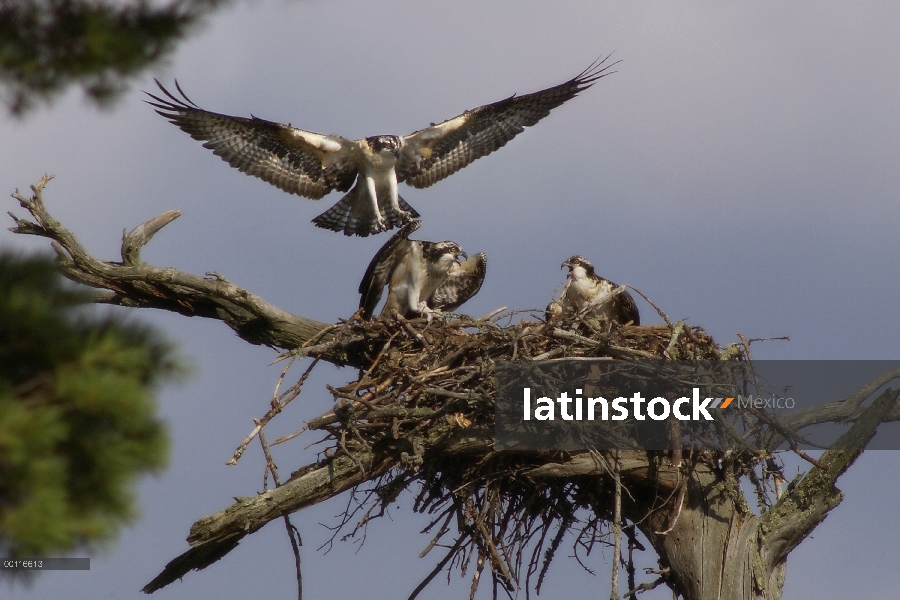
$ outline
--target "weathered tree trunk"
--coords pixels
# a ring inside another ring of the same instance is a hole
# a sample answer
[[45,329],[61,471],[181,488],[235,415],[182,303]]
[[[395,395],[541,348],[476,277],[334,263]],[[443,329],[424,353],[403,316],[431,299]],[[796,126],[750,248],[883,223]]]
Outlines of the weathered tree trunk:
[[736,503],[733,495],[718,475],[708,471],[698,471],[685,482],[686,488],[680,514],[668,533],[658,533],[666,530],[666,520],[670,514],[649,519],[641,529],[651,542],[660,559],[660,563],[670,569],[669,582],[687,600],[744,600],[759,599],[776,600],[781,597],[781,589],[784,581],[785,561],[781,560],[771,564],[767,550],[760,547],[760,519]]
[[816,467],[790,484],[775,504],[759,516],[753,514],[736,482],[727,475],[734,472],[726,466],[720,471],[702,466],[695,468],[666,503],[666,510],[658,510],[643,519],[653,507],[638,503],[631,505],[626,517],[634,521],[650,541],[663,566],[669,569],[666,579],[670,586],[686,600],[777,600],[781,598],[787,556],[842,500],[843,494],[835,485],[837,479],[860,455],[896,401],[898,394],[888,389],[866,410],[854,425],[816,462],[827,469]]

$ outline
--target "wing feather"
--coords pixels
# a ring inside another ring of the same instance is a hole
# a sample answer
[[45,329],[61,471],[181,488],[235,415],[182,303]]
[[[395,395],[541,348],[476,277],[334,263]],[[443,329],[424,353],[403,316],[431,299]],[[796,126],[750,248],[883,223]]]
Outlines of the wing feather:
[[633,297],[623,288],[618,293],[614,301],[617,321],[622,324],[630,322],[636,326],[640,326],[640,318],[639,311]]
[[482,251],[453,267],[444,282],[436,288],[427,301],[429,308],[446,311],[453,311],[478,293],[483,283],[486,273],[486,256]]
[[590,87],[599,79],[611,73],[609,69],[617,63],[605,65],[607,58],[596,61],[580,74],[562,84],[534,93],[509,98],[468,111],[454,118],[403,137],[400,157],[397,167],[398,180],[417,188],[426,188],[456,172],[474,161],[499,149],[529,126],[534,125],[549,114],[551,110],[573,98],[580,92]]
[[350,142],[339,136],[325,136],[255,117],[245,118],[214,113],[201,109],[186,96],[176,81],[176,87],[183,98],[178,98],[156,81],[165,98],[145,92],[154,101],[147,101],[161,115],[190,135],[234,167],[247,174],[255,176],[287,192],[316,200],[333,190],[348,191],[356,178],[357,170],[350,156]]
[[388,240],[378,251],[370,262],[358,289],[361,296],[359,305],[363,312],[363,319],[370,319],[381,298],[384,288],[388,283],[394,270],[402,259],[407,247],[407,238],[421,226],[421,221],[415,220],[408,223]]

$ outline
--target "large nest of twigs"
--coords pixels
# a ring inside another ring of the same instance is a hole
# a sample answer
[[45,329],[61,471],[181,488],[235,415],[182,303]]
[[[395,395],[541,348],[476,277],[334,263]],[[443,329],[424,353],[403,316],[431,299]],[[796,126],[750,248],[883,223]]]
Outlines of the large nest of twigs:
[[362,458],[390,450],[400,459],[372,479],[374,485],[365,493],[356,490],[341,525],[347,537],[354,535],[407,488],[415,495],[414,510],[434,516],[426,530],[434,537],[423,555],[436,546],[449,549],[417,591],[444,568],[471,569],[473,595],[486,565],[495,585],[512,593],[520,583],[539,592],[544,575],[566,532],[574,532],[576,549],[587,553],[602,538],[600,528],[613,517],[613,478],[567,477],[537,484],[528,475],[548,462],[554,452],[497,452],[490,446],[494,426],[495,362],[505,360],[543,360],[573,357],[603,357],[628,360],[669,358],[715,360],[741,358],[736,347],[720,348],[702,328],[683,324],[624,326],[602,320],[571,319],[548,324],[539,319],[523,319],[517,324],[500,325],[513,319],[515,312],[483,319],[409,320],[395,315],[370,321],[354,319],[331,328],[292,355],[342,351],[364,366],[357,380],[340,388],[329,388],[336,401],[333,411],[311,420],[303,429],[327,431],[325,457],[347,455],[362,468],[377,469]]

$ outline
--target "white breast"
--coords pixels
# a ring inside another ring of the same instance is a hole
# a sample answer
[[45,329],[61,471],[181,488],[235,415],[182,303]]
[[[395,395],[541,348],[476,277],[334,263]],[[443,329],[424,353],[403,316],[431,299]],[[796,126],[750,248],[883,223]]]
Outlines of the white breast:
[[389,290],[389,296],[382,314],[389,314],[391,307],[403,314],[409,311],[417,312],[424,283],[425,275],[422,265],[424,261],[420,244],[412,243],[408,254],[397,266],[392,273]]
[[608,281],[591,279],[582,269],[576,268],[573,272],[572,280],[566,291],[564,302],[565,306],[580,312],[590,306],[595,306],[594,313],[611,317],[611,303],[613,287]]

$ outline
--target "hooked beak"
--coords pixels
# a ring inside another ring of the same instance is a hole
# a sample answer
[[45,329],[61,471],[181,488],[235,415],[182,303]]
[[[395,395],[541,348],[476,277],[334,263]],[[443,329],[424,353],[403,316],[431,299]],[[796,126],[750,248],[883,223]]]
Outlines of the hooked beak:
[[568,267],[570,271],[573,269],[573,265],[568,261],[566,261],[562,263],[560,268]]
[[456,256],[456,263],[460,265],[463,260],[467,260],[468,258],[467,254],[463,251],[460,251]]

